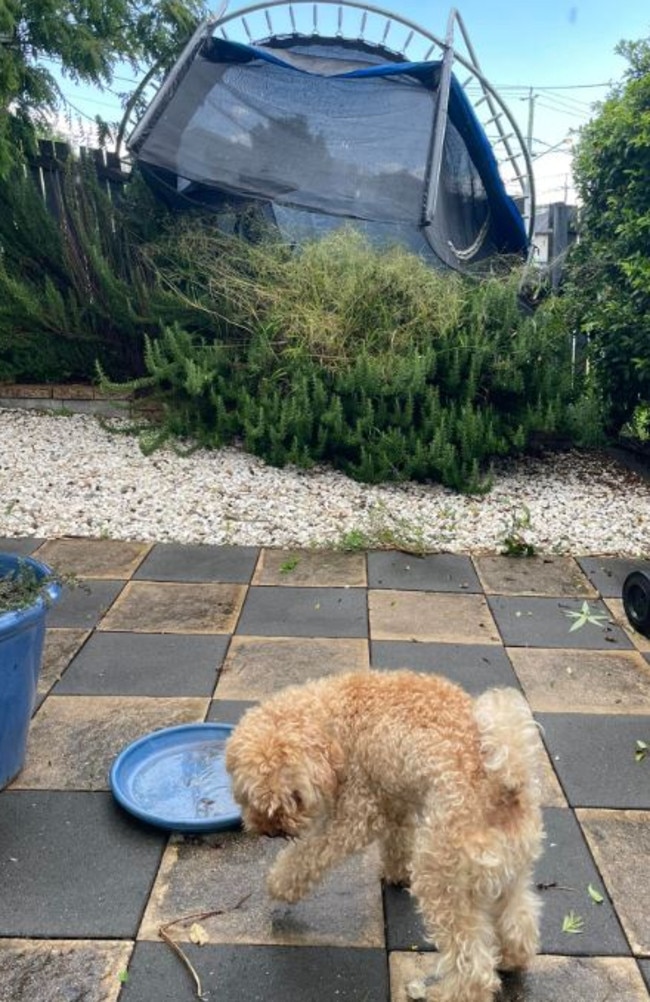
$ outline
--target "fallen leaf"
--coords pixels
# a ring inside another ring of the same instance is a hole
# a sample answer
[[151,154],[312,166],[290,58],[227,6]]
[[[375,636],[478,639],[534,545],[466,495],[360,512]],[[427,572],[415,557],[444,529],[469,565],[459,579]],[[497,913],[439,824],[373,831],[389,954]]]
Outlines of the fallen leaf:
[[593,884],[589,884],[587,890],[589,895],[593,901],[597,904],[602,904],[604,900],[604,896],[591,885]]
[[566,916],[565,914],[562,924],[562,932],[566,934],[579,934],[583,932],[584,920],[572,911],[570,911]]
[[209,937],[204,927],[198,923],[193,923],[190,928],[189,937],[191,942],[199,946],[202,946],[209,942]]

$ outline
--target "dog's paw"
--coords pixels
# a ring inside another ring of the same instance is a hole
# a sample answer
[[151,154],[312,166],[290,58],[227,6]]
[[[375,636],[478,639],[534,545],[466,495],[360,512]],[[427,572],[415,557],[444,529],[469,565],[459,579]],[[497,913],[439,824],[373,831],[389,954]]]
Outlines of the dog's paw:
[[507,972],[521,970],[527,968],[533,960],[537,952],[536,944],[534,947],[528,947],[524,945],[518,946],[509,945],[511,946],[502,949],[500,961],[498,967],[499,971]]
[[284,875],[276,873],[272,870],[267,877],[266,885],[268,893],[273,899],[283,901],[289,903],[295,903],[303,896],[304,892],[296,883],[285,878]]
[[396,872],[384,871],[382,878],[385,885],[395,887],[399,889],[405,889],[410,887],[411,880],[409,874],[402,872]]

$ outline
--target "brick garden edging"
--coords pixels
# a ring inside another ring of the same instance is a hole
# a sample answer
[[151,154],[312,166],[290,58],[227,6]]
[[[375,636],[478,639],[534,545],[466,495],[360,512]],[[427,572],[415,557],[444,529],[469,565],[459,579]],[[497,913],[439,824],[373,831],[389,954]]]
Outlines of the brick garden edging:
[[0,408],[18,408],[48,411],[64,411],[78,413],[113,415],[121,415],[128,413],[131,396],[117,397],[106,393],[91,384],[24,384],[0,383]]

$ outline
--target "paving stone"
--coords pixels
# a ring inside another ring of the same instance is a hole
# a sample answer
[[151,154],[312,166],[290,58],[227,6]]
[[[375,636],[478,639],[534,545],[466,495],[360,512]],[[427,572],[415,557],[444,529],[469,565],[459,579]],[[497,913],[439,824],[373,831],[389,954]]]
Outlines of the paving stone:
[[401,641],[372,641],[370,650],[371,666],[376,669],[388,669],[409,668],[421,672],[431,672],[445,676],[474,695],[496,686],[513,686],[519,688],[519,682],[503,649],[499,646],[486,644],[481,645],[437,643],[417,643]]
[[228,700],[216,699],[211,702],[207,717],[207,721],[222,723],[233,724],[237,724],[247,709],[257,705],[255,701],[237,700]]
[[574,807],[598,807],[620,809],[650,809],[650,756],[643,762],[635,761],[636,740],[650,741],[650,718],[642,715],[631,716],[596,714],[558,714],[536,713],[536,717],[541,725],[544,740],[569,802]]
[[47,629],[45,639],[42,664],[38,682],[38,689],[39,693],[45,694],[62,675],[75,655],[83,645],[89,635],[89,631],[81,629]]
[[385,588],[395,590],[414,590],[440,592],[457,592],[476,593],[482,590],[470,557],[452,554],[434,554],[421,557],[396,551],[381,551],[368,553],[368,583],[371,588]]
[[566,808],[568,805],[552,763],[545,750],[542,755],[541,786],[541,802],[544,807],[562,807]]
[[[632,645],[621,628],[613,624],[611,614],[602,601],[548,598],[488,596],[488,602],[492,613],[507,647],[536,647],[578,649],[598,649],[631,648]],[[571,630],[577,620],[571,613],[581,613],[587,601],[587,614],[595,618],[595,622],[586,621],[581,627]]]
[[208,699],[190,698],[161,699],[130,697],[52,696],[46,700],[31,723],[26,764],[11,789],[103,790],[108,788],[108,774],[114,758],[131,742],[152,731],[166,727],[204,720],[208,705]]
[[256,585],[323,587],[366,587],[365,555],[357,553],[345,553],[334,551],[271,549],[263,549],[252,582]]
[[60,573],[85,577],[110,579],[127,578],[131,576],[151,547],[149,543],[132,542],[116,540],[103,540],[79,538],[62,538],[46,542],[40,549],[38,557],[55,568]]
[[360,589],[299,587],[251,586],[248,593],[237,628],[237,633],[256,636],[363,637],[367,637],[367,611],[365,590]]
[[[200,947],[189,944],[183,948],[199,975],[206,998],[231,1002],[241,999],[247,1002],[388,1002],[389,994],[386,956],[383,950],[351,948],[207,945]],[[164,944],[140,942],[136,944],[128,982],[124,987],[120,1002],[196,1002],[196,993],[193,981],[177,957]]]
[[47,611],[47,628],[74,628],[90,630],[94,627],[113,603],[124,586],[124,580],[105,580],[96,579],[84,581],[76,587],[64,587],[59,601]]
[[[495,1002],[588,1002],[647,1002],[648,995],[634,961],[630,958],[604,957],[585,958],[577,957],[538,956],[533,962],[528,971],[502,975],[502,988]],[[436,957],[430,954],[393,953],[390,957],[391,1002],[410,1002],[406,987],[413,981],[423,981],[427,984],[435,983]]]
[[163,834],[140,825],[118,809],[109,793],[31,791],[5,791],[0,798],[0,936],[40,938],[133,938],[166,842]]
[[8,939],[0,942],[0,1002],[92,1002],[116,1002],[121,988],[120,974],[127,969],[133,945],[128,941],[46,940]]
[[100,624],[100,630],[128,631],[158,633],[232,633],[239,616],[246,591],[245,586],[234,584],[138,582],[128,583],[113,607]]
[[[535,879],[541,887],[543,906],[541,925],[542,953],[560,955],[624,956],[630,953],[628,944],[599,872],[585,843],[583,835],[572,811],[558,808],[545,808],[544,813],[545,827],[547,835],[543,854],[536,867]],[[564,918],[572,911],[584,920],[583,931],[577,934],[568,934],[562,931]],[[603,895],[604,901],[597,905],[588,894],[589,884]]]
[[629,811],[579,810],[577,814],[593,855],[602,874],[634,953],[650,956],[650,929],[648,925],[648,902],[650,898],[650,812]]
[[370,618],[370,635],[372,640],[432,641],[442,643],[488,644],[501,642],[498,631],[485,599],[481,596],[415,592],[399,590],[371,590],[368,597]]
[[180,696],[211,695],[228,645],[228,635],[198,636],[194,635],[117,633],[108,631],[94,633],[72,662],[55,689],[56,694]]
[[595,557],[579,557],[578,562],[589,579],[604,598],[621,598],[624,580],[631,571],[644,570],[650,573],[650,561],[634,558],[625,558],[597,556]]
[[609,610],[615,623],[622,629],[636,649],[644,653],[650,653],[650,638],[636,631],[629,622],[625,613],[622,599],[608,598],[605,603]]
[[43,544],[44,540],[33,537],[26,537],[18,538],[2,537],[0,540],[0,553],[4,553],[15,554],[21,556],[26,556],[33,555],[38,548]]
[[134,579],[144,580],[194,582],[249,583],[258,558],[259,548],[244,546],[218,546],[202,544],[155,544],[134,574]]
[[[639,968],[645,982],[646,986],[650,989],[650,960],[641,959],[637,961]],[[650,998],[650,994],[648,997]]]
[[564,712],[650,713],[650,668],[639,653],[634,651],[569,650],[522,648],[508,648],[508,654],[531,707],[536,711]]
[[[270,899],[265,889],[266,874],[280,847],[277,840],[254,837],[241,832],[228,832],[201,838],[175,836],[165,853],[138,936],[139,939],[157,939],[159,927],[182,916],[213,909],[220,914],[202,916],[201,923],[211,942],[298,945],[328,945],[370,947],[384,947],[383,919],[377,857],[373,852],[349,860],[326,878],[308,897],[292,906]],[[186,942],[189,938],[192,919],[174,925],[174,938]]]
[[518,558],[485,555],[474,557],[474,563],[477,568],[480,580],[486,592],[507,595],[554,596],[573,596],[596,597],[596,590],[583,573],[579,565],[572,557],[548,556],[536,556],[528,558]]
[[289,685],[304,683],[309,680],[353,670],[368,669],[368,645],[366,639],[256,637],[234,636],[232,640],[220,675],[215,693],[215,698],[259,700]]
[[[571,810],[549,807],[544,810],[546,834],[544,853],[537,865],[535,879],[544,889],[540,889],[543,905],[541,924],[542,952],[561,955],[628,955],[630,950],[598,871],[585,844],[579,825]],[[384,891],[387,943],[389,950],[413,951],[418,950],[430,951],[433,947],[425,942],[423,927],[408,891],[388,886]],[[572,911],[584,919],[583,931],[577,935],[562,932],[563,919]],[[603,894],[604,903],[597,905],[591,899],[587,890],[589,883]]]

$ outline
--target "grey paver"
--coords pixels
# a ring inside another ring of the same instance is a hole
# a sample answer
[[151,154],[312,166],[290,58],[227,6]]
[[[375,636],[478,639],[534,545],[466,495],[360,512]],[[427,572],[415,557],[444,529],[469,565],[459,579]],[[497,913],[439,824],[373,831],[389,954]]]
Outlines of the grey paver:
[[535,715],[543,729],[544,740],[570,804],[575,807],[593,807],[650,809],[650,757],[643,761],[636,761],[637,740],[650,742],[650,718],[644,715],[570,714],[540,713]]
[[133,579],[142,580],[233,583],[248,583],[252,576],[258,557],[259,551],[258,547],[234,546],[221,546],[190,544],[168,544],[155,544],[138,568]]
[[100,632],[94,634],[72,661],[55,688],[56,694],[177,696],[210,695],[214,689],[218,672],[223,660],[228,643],[228,636],[200,636],[165,634],[136,634],[125,632]]
[[367,612],[365,592],[361,589],[297,587],[252,586],[249,590],[237,628],[237,633],[260,636],[362,637],[367,636]]
[[420,556],[391,551],[381,551],[368,553],[368,583],[371,588],[384,588],[402,590],[409,590],[477,593],[481,587],[471,560],[467,556],[451,554],[439,554]]
[[109,793],[30,791],[0,793],[0,936],[12,937],[105,938],[132,938],[136,933],[142,909],[158,866],[165,840],[163,834],[136,823],[118,809]]
[[519,687],[519,682],[508,658],[500,646],[486,645],[434,643],[418,643],[398,641],[374,641],[371,645],[371,667],[378,669],[410,668],[420,672],[432,672],[446,677],[460,685],[473,695],[495,686],[508,686]]

